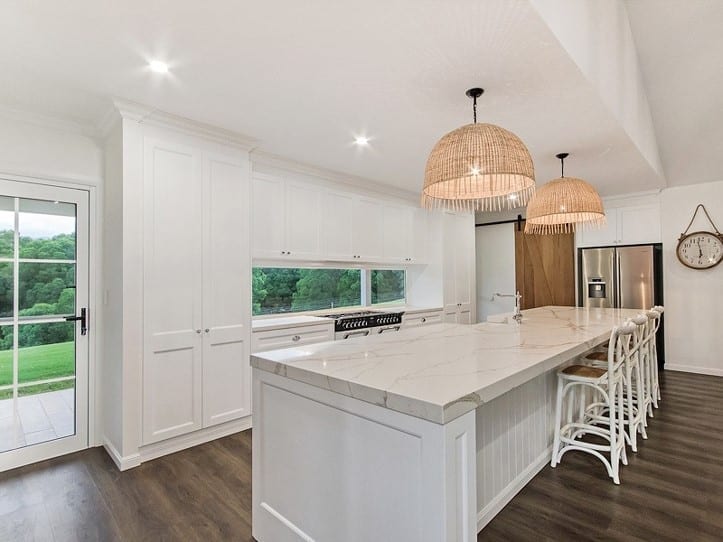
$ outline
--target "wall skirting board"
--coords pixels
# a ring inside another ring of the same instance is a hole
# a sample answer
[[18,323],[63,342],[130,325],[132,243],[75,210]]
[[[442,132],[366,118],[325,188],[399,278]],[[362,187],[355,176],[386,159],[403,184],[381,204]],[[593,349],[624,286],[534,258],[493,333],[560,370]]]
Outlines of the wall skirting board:
[[106,436],[103,440],[103,447],[116,465],[118,469],[122,471],[139,466],[141,464],[140,455],[138,453],[126,456],[122,456],[115,446],[110,441]]
[[251,415],[243,418],[231,421],[157,443],[141,447],[138,453],[122,456],[111,442],[106,437],[103,442],[103,446],[118,468],[122,471],[136,467],[145,462],[166,455],[170,454],[240,432],[250,429],[252,425]]
[[720,369],[708,367],[702,367],[685,365],[666,363],[665,366],[665,371],[685,372],[706,375],[723,377],[723,369]]

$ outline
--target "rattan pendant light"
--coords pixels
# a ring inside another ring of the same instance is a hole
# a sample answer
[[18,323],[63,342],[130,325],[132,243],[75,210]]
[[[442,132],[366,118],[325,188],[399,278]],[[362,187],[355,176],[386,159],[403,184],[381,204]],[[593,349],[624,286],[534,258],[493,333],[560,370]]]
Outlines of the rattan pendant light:
[[570,154],[566,153],[560,153],[555,156],[561,161],[561,177],[553,180],[538,188],[527,207],[525,233],[532,234],[553,234],[574,232],[578,227],[601,227],[606,223],[606,219],[601,198],[595,189],[588,183],[582,179],[570,177],[564,177],[564,159]]
[[422,196],[422,205],[427,208],[445,208],[455,210],[484,211],[525,206],[534,191],[535,184],[533,163],[529,151],[521,140],[512,132],[495,125],[477,122],[476,106],[478,97],[484,92],[482,88],[472,88],[465,93],[473,99],[474,123],[463,126],[443,136],[432,149],[426,165],[424,186]]

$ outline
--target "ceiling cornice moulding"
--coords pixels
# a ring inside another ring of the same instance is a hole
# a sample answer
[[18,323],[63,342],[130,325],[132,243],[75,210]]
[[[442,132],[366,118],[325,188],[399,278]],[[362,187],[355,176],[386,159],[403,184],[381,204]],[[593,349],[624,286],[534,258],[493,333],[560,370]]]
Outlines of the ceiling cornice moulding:
[[259,149],[255,149],[250,154],[252,167],[257,164],[279,169],[288,172],[311,176],[335,183],[366,191],[395,197],[407,201],[412,201],[419,205],[419,193],[401,189],[380,182],[357,176],[304,163]]
[[[258,145],[258,140],[222,128],[176,115],[139,103],[114,97],[113,103],[116,114],[122,118],[145,124],[171,129],[176,131],[195,136],[218,143],[234,146],[243,150],[250,151]],[[105,118],[100,122],[109,131],[112,127],[114,122]]]

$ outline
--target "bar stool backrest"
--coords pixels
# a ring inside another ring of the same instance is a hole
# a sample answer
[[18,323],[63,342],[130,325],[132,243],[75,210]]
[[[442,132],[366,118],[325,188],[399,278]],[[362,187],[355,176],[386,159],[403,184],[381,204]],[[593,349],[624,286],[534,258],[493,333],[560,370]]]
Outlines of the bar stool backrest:
[[636,361],[640,359],[641,355],[643,355],[643,350],[646,346],[646,341],[648,333],[648,327],[649,319],[647,314],[641,313],[629,320],[627,322],[634,324],[635,330],[633,335],[634,337],[633,341],[634,347],[633,351],[631,353],[631,359]]
[[610,347],[608,350],[608,377],[610,380],[610,385],[613,386],[612,382],[620,373],[622,367],[631,355],[631,344],[637,327],[629,320],[622,325],[612,329],[610,340]]

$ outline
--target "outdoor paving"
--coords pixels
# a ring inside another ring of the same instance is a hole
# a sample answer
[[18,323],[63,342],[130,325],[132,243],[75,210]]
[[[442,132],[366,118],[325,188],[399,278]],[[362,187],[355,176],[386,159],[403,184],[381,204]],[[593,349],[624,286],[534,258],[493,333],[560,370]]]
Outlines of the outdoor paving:
[[74,411],[75,389],[70,389],[43,393],[12,399],[0,400],[0,452],[11,450],[16,448],[39,443],[71,435],[75,432],[74,424],[75,420]]

